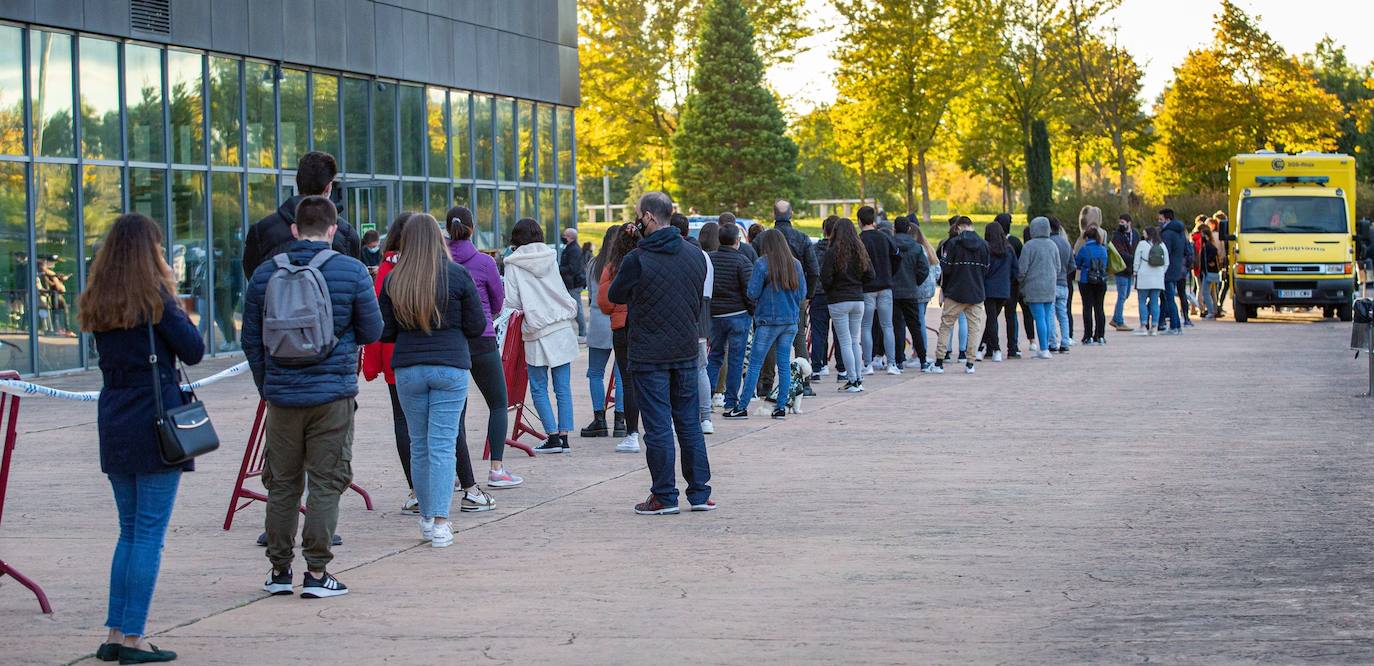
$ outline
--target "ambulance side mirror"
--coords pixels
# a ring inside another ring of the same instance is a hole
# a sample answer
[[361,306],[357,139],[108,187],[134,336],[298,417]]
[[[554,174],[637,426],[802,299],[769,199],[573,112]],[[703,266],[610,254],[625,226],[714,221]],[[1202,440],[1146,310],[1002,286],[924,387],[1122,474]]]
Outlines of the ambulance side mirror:
[[1237,242],[1237,236],[1234,234],[1226,234],[1222,236],[1223,241],[1233,242]]

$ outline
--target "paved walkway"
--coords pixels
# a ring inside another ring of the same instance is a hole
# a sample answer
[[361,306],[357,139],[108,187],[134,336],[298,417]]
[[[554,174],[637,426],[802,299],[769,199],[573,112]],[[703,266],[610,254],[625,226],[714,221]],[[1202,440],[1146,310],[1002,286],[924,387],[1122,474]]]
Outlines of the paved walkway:
[[[1113,333],[1106,348],[1078,348],[1063,358],[980,364],[978,374],[874,376],[862,397],[837,394],[829,377],[801,417],[722,424],[709,439],[718,512],[651,518],[630,512],[649,484],[642,457],[612,452],[614,441],[573,439],[573,454],[542,459],[509,456],[525,487],[497,492],[498,510],[460,516],[456,548],[436,550],[420,545],[413,520],[397,511],[406,493],[394,449],[384,386],[363,387],[354,462],[357,481],[372,492],[378,510],[366,513],[358,496],[345,496],[335,570],[354,592],[334,601],[265,596],[259,587],[268,563],[253,542],[261,526],[262,507],[247,508],[229,533],[219,529],[256,399],[239,378],[202,392],[228,445],[184,479],[149,625],[155,641],[197,664],[320,662],[639,664],[683,659],[696,663],[1374,662],[1374,617],[1370,609],[1374,402],[1354,396],[1365,388],[1364,363],[1347,350],[1349,326],[1288,314],[1256,324],[1204,323],[1180,338],[1140,338]],[[115,519],[108,485],[98,472],[93,406],[26,399],[0,543],[0,555],[47,586],[57,613],[43,617],[27,591],[0,578],[0,663],[91,663],[101,630]],[[99,379],[86,374],[47,381],[60,387],[93,388]],[[585,382],[578,381],[578,422],[587,415]]]

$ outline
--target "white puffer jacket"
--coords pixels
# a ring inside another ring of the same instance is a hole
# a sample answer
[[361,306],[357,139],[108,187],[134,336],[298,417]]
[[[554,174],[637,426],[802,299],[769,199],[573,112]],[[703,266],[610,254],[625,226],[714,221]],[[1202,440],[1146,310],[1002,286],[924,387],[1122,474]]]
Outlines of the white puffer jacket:
[[541,243],[531,243],[520,247],[504,259],[505,307],[523,311],[522,337],[526,346],[526,362],[530,365],[556,367],[569,363],[578,356],[578,343],[574,320],[577,312],[576,304],[564,284],[557,265],[556,252],[550,247]]
[[1147,240],[1142,240],[1137,246],[1134,254],[1133,267],[1137,290],[1164,289],[1165,275],[1169,262],[1168,251],[1164,244],[1160,243],[1160,248],[1164,253],[1165,261],[1163,266],[1151,266],[1147,260],[1152,247],[1151,243]]

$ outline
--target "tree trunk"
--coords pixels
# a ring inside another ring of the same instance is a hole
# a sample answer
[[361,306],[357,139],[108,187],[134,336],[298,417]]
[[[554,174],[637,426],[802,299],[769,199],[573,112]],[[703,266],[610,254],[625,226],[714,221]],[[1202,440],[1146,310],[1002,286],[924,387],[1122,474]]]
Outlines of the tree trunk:
[[923,221],[927,223],[931,221],[929,190],[927,171],[926,155],[925,151],[918,152],[918,165],[922,204],[921,211]]
[[[905,170],[905,206],[907,211],[914,211],[913,166],[913,162],[910,148],[906,150]],[[923,187],[924,185],[924,174],[923,176]]]
[[1121,208],[1123,212],[1129,210],[1129,194],[1127,188],[1127,182],[1128,178],[1124,142],[1120,129],[1114,129],[1113,134],[1113,144],[1116,154],[1119,193],[1118,194]]
[[865,158],[864,153],[861,151],[859,155],[859,174],[860,200],[863,201],[866,199],[866,181]]
[[1082,173],[1081,150],[1077,141],[1075,141],[1074,150],[1075,188],[1076,196],[1081,198],[1083,193],[1082,184]]
[[1000,166],[1001,185],[1002,193],[1002,212],[1012,212],[1012,193],[1010,187],[1010,181],[1009,170],[1004,161]]

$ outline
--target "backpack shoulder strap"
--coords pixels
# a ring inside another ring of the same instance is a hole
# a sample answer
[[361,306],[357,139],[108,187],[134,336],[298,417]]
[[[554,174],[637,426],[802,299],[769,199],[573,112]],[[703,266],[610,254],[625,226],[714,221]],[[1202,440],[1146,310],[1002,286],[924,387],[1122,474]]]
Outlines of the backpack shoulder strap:
[[334,257],[339,255],[339,253],[331,249],[325,249],[316,254],[307,265],[312,268],[319,269],[328,261]]
[[273,256],[273,262],[278,269],[284,269],[291,270],[292,266],[289,259],[289,255],[286,253],[280,253]]

